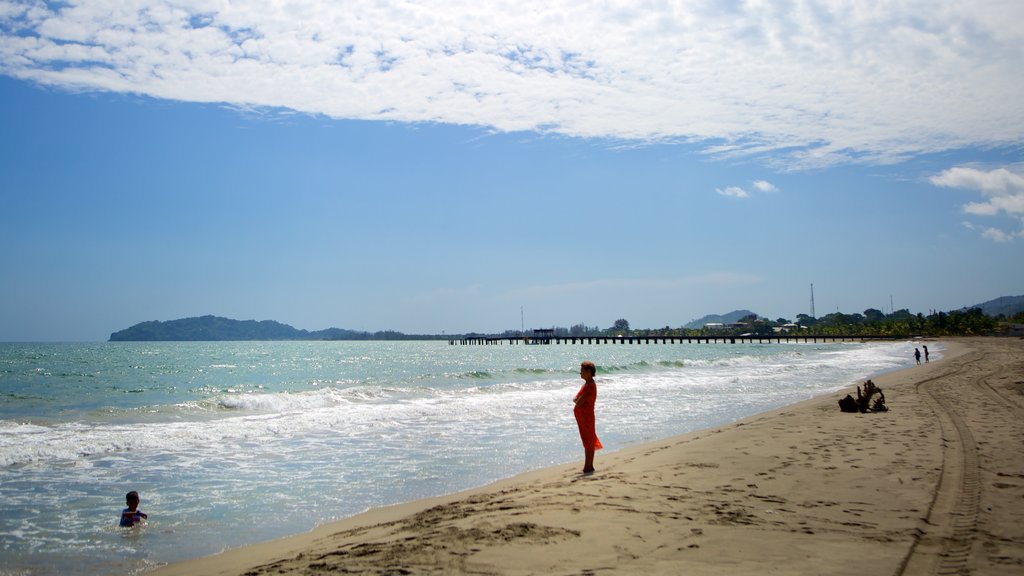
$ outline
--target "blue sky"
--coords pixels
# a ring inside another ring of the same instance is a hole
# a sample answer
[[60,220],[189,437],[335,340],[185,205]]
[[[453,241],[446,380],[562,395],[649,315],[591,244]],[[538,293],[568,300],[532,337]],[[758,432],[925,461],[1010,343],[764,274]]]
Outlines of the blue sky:
[[528,328],[585,324],[604,328],[624,317],[635,327],[679,326],[707,314],[746,308],[773,319],[809,313],[812,282],[817,314],[877,309],[948,310],[1024,291],[1024,38],[1024,4],[983,1],[960,7],[928,2],[736,3],[702,2],[634,7],[634,3],[523,2],[506,12],[492,3],[321,3],[96,2],[0,2],[0,341],[100,340],[137,322],[213,314],[240,319],[272,319],[310,330],[331,327],[423,333],[491,332],[519,328],[522,310]]

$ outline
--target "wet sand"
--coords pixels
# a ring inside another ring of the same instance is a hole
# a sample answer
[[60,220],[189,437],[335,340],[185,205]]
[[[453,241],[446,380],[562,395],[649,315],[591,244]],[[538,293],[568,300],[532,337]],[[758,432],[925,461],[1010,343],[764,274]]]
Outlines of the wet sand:
[[754,416],[735,423],[597,456],[595,475],[580,475],[581,462],[532,472],[463,493],[373,510],[307,533],[160,568],[152,575],[463,574],[689,574],[848,574],[853,575],[1024,574],[1024,339],[946,339],[944,358],[874,379],[884,392],[889,412],[854,414],[840,412],[836,401],[854,388]]

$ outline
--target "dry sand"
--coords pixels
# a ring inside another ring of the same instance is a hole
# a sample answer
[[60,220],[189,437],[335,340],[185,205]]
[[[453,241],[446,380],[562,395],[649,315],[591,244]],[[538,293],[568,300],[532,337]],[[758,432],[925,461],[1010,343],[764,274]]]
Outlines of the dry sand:
[[153,576],[321,574],[648,574],[841,574],[860,575],[978,574],[1024,575],[1024,339],[945,339],[945,358],[874,379],[885,392],[889,413],[841,414],[836,401],[847,391],[754,416],[740,422],[598,456],[596,475],[581,476],[578,463],[536,471],[464,493],[379,509],[301,535],[160,568]]

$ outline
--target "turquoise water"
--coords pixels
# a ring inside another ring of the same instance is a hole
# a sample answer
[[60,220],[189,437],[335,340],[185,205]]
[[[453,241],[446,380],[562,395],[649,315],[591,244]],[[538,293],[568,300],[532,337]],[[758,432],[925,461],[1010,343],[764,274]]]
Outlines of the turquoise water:
[[[598,433],[607,451],[715,425],[848,386],[865,377],[910,365],[914,344],[718,344],[449,346],[447,342],[235,342],[187,343],[0,344],[0,575],[135,574],[164,563],[291,534],[374,507],[462,490],[531,469],[575,461],[582,457],[570,402],[580,384],[578,362],[588,358],[598,365]],[[128,490],[138,490],[150,519],[145,528],[124,530],[115,525]]]

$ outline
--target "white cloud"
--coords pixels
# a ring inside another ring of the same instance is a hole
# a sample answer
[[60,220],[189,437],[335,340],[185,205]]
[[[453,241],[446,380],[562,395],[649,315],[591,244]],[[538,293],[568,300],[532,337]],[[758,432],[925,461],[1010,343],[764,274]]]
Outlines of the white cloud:
[[476,125],[504,131],[528,130],[621,140],[678,140],[707,143],[709,154],[764,156],[788,166],[894,162],[915,154],[968,147],[1020,144],[1024,131],[1018,96],[1024,92],[1024,27],[1024,2],[990,0],[962,3],[857,1],[723,4],[713,0],[659,4],[614,1],[599,3],[529,0],[506,4],[450,0],[325,2],[308,0],[229,3],[198,0],[95,0],[49,4],[0,0],[0,73],[67,89],[129,92],[170,99],[286,109],[335,117]]
[[[968,202],[961,207],[964,213],[976,216],[996,217],[1005,214],[1015,223],[1020,225],[1020,231],[1010,232],[991,227],[984,228],[981,232],[982,236],[997,242],[1007,242],[1019,237],[1024,238],[1024,175],[1004,167],[986,171],[969,167],[955,167],[946,170],[928,180],[936,186],[963,189],[978,193],[987,200],[980,202]],[[969,222],[964,225],[975,231],[975,226]]]
[[999,212],[994,205],[990,203],[978,203],[972,202],[966,204],[962,207],[963,211],[968,214],[983,216],[993,216]]
[[967,167],[955,167],[946,170],[939,174],[930,178],[930,182],[938,186],[979,191],[987,196],[996,196],[1016,192],[1024,192],[1024,175],[1012,172],[1006,168],[1001,168],[985,171]]
[[987,228],[982,232],[982,236],[994,241],[1002,243],[1007,242],[1013,237],[1004,231],[998,229],[992,228]]
[[738,187],[732,186],[724,189],[720,189],[716,188],[717,193],[723,196],[739,198],[749,198],[749,194],[745,189]]
[[1003,243],[1010,242],[1017,238],[1024,238],[1024,222],[1022,222],[1021,230],[1014,232],[1009,232],[999,229],[990,227],[986,228],[982,231],[982,236],[996,242]]
[[[716,193],[723,196],[739,198],[749,198],[752,194],[742,187],[732,186],[722,189],[716,188]],[[766,193],[772,193],[780,191],[776,186],[765,180],[758,180],[751,183],[755,191]]]

